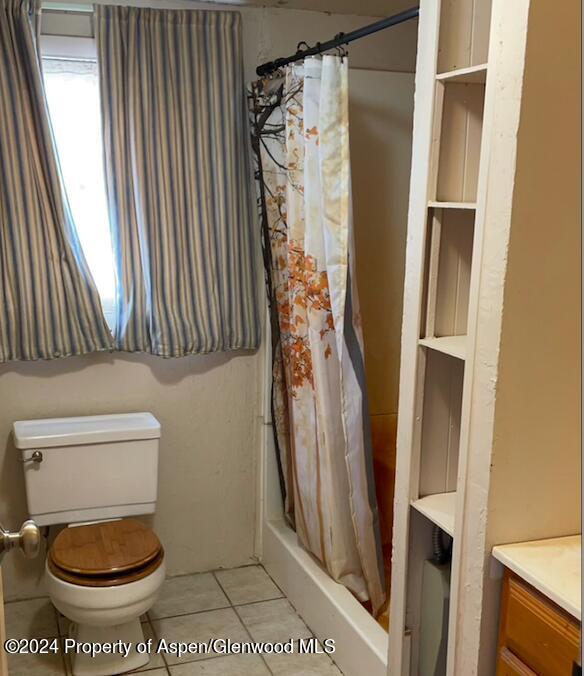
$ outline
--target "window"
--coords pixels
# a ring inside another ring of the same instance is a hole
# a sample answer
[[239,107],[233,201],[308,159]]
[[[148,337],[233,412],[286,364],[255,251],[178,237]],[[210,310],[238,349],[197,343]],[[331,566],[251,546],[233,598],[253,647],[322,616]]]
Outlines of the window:
[[105,316],[111,328],[114,321],[114,302],[115,280],[114,265],[104,180],[97,60],[77,57],[69,58],[50,56],[43,48],[43,69],[46,95],[63,178],[72,214],[85,256],[100,295]]

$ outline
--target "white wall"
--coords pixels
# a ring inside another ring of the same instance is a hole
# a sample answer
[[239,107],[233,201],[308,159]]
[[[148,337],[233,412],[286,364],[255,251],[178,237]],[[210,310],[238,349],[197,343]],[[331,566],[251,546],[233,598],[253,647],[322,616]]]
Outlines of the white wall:
[[[254,79],[256,66],[266,61],[295,53],[299,41],[305,41],[310,45],[330,39],[340,32],[346,33],[378,20],[377,17],[270,8],[237,7],[185,0],[123,0],[113,1],[109,4],[116,4],[176,8],[237,10],[241,12],[244,47],[244,61],[245,73],[248,80]],[[349,44],[349,51],[351,67],[402,72],[414,72],[417,34],[417,20],[413,20]],[[48,34],[68,34],[89,36],[93,34],[91,15],[87,13],[51,12],[44,15],[42,32]]]
[[[0,366],[0,519],[6,527],[17,528],[26,516],[22,470],[10,437],[11,424],[16,419],[144,410],[152,411],[162,423],[158,510],[153,523],[166,549],[169,575],[244,564],[253,558],[256,488],[256,451],[259,446],[261,353],[207,355],[170,360],[142,355],[98,355],[47,362],[19,363]],[[258,63],[293,52],[301,39],[312,43],[373,21],[367,17],[331,15],[305,11],[242,8],[246,75],[250,80]],[[351,66],[387,70],[414,70],[416,21],[361,41],[350,48]],[[25,562],[17,552],[7,556],[3,566],[6,599],[15,599],[44,593],[38,584],[42,570],[41,561]],[[56,13],[46,19],[43,30],[53,34],[90,31],[89,17]],[[165,2],[163,6],[196,7],[197,3]]]

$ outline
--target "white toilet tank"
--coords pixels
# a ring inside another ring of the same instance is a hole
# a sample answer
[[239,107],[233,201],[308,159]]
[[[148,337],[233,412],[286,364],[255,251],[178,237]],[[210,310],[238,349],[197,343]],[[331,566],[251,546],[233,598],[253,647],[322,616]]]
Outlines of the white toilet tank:
[[40,525],[63,524],[153,513],[156,507],[160,424],[150,412],[18,421],[13,424],[15,446],[21,450],[29,515]]

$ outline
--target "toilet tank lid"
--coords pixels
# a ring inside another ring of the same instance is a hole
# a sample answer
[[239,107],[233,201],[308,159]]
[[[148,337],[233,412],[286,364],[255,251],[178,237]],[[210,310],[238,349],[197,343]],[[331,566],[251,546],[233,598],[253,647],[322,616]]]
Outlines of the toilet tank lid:
[[20,449],[43,448],[83,444],[160,438],[160,423],[151,413],[145,412],[117,414],[17,421],[13,423],[13,434],[16,447]]

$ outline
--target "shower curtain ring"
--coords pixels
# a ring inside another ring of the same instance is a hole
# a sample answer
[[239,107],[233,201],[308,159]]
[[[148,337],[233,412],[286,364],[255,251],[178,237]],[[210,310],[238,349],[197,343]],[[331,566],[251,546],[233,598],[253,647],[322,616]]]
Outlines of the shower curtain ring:
[[348,52],[343,41],[345,34],[344,32],[340,32],[335,35],[334,39],[338,42],[335,48],[337,55],[341,58],[341,62],[344,57],[348,55]]

